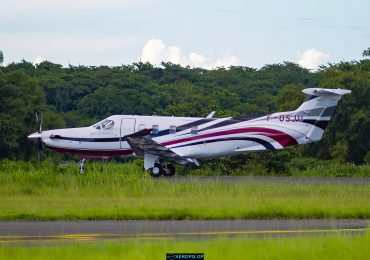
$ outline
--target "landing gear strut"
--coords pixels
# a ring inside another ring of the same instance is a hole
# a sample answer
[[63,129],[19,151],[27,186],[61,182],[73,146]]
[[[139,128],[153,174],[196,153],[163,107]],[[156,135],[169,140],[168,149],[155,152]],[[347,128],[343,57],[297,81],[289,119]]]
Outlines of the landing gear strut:
[[85,158],[83,158],[79,161],[80,169],[80,173],[83,174],[85,173],[85,167],[84,166],[85,162]]
[[170,164],[166,164],[164,168],[164,176],[171,177],[175,175],[175,172],[176,170],[174,166]]
[[153,177],[159,177],[162,175],[169,177],[174,176],[175,172],[175,168],[173,165],[165,163],[165,164],[154,163],[154,167],[153,167],[148,170],[150,175]]

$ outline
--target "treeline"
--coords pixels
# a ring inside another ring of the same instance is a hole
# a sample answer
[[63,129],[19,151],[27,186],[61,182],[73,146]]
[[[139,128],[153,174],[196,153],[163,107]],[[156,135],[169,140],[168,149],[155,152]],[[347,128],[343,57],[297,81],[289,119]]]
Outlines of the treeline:
[[[70,66],[66,67],[46,61],[36,65],[24,60],[18,63],[13,63],[0,67],[0,158],[31,160],[35,155],[35,146],[27,141],[26,136],[37,129],[35,117],[35,112],[42,112],[44,117],[43,129],[66,127],[86,126],[113,114],[164,115],[191,116],[205,116],[211,111],[216,110],[218,117],[227,116],[264,114],[281,110],[294,109],[306,98],[301,92],[302,88],[311,87],[344,88],[352,90],[352,94],[345,96],[341,102],[333,119],[326,132],[323,140],[318,143],[274,153],[255,153],[225,159],[217,162],[231,169],[242,167],[252,162],[273,171],[284,171],[284,164],[294,157],[315,158],[360,164],[370,162],[370,61],[365,50],[363,60],[330,64],[314,72],[305,69],[294,63],[289,62],[267,65],[259,69],[241,66],[234,66],[209,70],[185,67],[170,63],[162,63],[162,67],[154,67],[150,64],[141,62],[117,67],[99,66]],[[205,164],[215,164],[211,161]]]

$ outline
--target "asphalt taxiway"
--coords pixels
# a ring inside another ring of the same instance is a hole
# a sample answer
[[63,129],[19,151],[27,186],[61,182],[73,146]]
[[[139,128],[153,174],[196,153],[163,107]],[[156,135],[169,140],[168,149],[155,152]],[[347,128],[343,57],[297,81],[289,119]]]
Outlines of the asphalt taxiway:
[[92,241],[106,239],[139,239],[143,240],[172,239],[198,239],[220,237],[265,236],[270,236],[274,237],[279,236],[319,234],[330,234],[337,233],[354,235],[363,233],[370,228],[370,222],[367,220],[332,219],[328,220],[316,219],[309,219],[301,220],[292,219],[288,220],[181,220],[177,221],[165,220],[160,221],[150,220],[114,221],[60,221],[26,222],[20,221],[0,222],[0,245],[13,244],[31,244],[43,242],[86,241]]

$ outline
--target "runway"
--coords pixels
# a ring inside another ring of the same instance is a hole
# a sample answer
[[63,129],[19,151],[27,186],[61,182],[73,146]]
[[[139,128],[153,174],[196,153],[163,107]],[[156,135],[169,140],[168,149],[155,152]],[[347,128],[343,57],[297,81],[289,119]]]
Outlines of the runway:
[[136,221],[63,221],[27,222],[0,222],[0,245],[19,244],[35,244],[51,242],[84,241],[109,240],[148,240],[171,239],[205,239],[219,237],[269,236],[272,237],[302,235],[317,234],[348,234],[352,235],[364,233],[370,226],[369,220],[324,220],[314,219],[312,220],[219,220],[159,221],[146,220]]

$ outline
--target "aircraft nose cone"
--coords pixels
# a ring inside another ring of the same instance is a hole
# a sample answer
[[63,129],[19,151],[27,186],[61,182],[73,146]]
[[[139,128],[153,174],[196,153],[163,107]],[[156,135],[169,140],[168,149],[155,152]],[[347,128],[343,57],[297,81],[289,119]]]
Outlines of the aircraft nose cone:
[[31,134],[27,137],[27,138],[32,141],[35,141],[39,139],[40,137],[41,139],[41,133],[36,132]]

